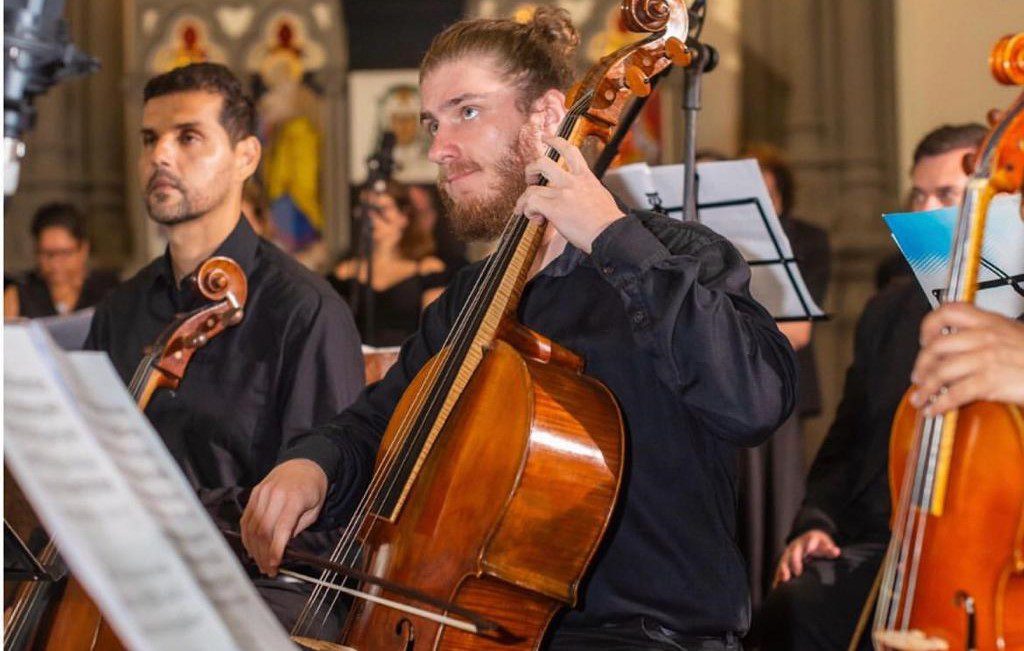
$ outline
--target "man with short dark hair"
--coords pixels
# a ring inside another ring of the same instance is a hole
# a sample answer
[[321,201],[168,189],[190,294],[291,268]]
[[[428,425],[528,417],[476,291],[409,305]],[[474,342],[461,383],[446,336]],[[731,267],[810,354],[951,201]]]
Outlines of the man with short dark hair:
[[[588,374],[604,383],[618,399],[627,431],[626,471],[619,504],[581,595],[581,605],[555,624],[550,649],[692,649],[734,651],[750,619],[743,560],[735,544],[736,447],[761,443],[793,407],[795,370],[792,350],[765,310],[749,294],[749,269],[733,245],[704,227],[645,212],[623,211],[587,167],[580,150],[555,135],[566,114],[565,93],[571,78],[571,51],[579,39],[564,10],[541,6],[526,25],[509,20],[464,20],[450,27],[434,41],[421,66],[422,121],[431,138],[429,157],[441,167],[439,185],[458,232],[471,237],[497,237],[513,214],[549,223],[517,310],[522,323],[584,357]],[[275,572],[285,542],[333,501],[327,490],[355,502],[365,489],[377,445],[400,397],[429,358],[441,349],[484,266],[480,262],[460,270],[442,296],[425,310],[419,331],[404,345],[399,360],[383,380],[369,388],[352,407],[291,446],[284,461],[256,489],[242,522],[246,546],[264,570]],[[543,154],[546,145],[560,153],[565,169]],[[548,185],[533,185],[542,174]]]
[[[833,422],[809,472],[805,499],[789,533],[789,543],[776,568],[775,583],[755,623],[754,643],[766,650],[846,649],[880,565],[889,539],[890,500],[887,469],[890,428],[897,406],[911,383],[911,374],[919,347],[919,327],[931,308],[924,293],[912,276],[896,279],[871,299],[858,321],[854,343],[854,359],[847,372],[842,397]],[[965,155],[974,152],[987,132],[982,126],[945,126],[928,133],[915,150],[910,205],[912,210],[926,210],[959,204],[968,179],[962,163]],[[870,631],[861,638],[861,649],[871,649]]]
[[[328,285],[271,244],[257,236],[241,213],[242,185],[255,172],[262,152],[254,133],[253,107],[236,78],[222,65],[203,63],[179,68],[149,80],[144,93],[139,170],[147,211],[168,239],[167,251],[129,280],[98,307],[86,347],[106,351],[127,384],[146,350],[178,313],[197,309],[205,300],[185,278],[210,256],[227,256],[239,264],[247,277],[248,296],[242,321],[214,338],[195,353],[177,391],[157,391],[145,411],[218,526],[236,531],[250,491],[276,463],[289,441],[348,405],[364,385],[358,335],[347,307]],[[292,623],[307,599],[308,588],[279,580],[257,579],[257,587],[286,627]],[[319,554],[330,550],[334,535],[321,532],[297,541]],[[336,617],[328,623],[328,636],[338,625]]]

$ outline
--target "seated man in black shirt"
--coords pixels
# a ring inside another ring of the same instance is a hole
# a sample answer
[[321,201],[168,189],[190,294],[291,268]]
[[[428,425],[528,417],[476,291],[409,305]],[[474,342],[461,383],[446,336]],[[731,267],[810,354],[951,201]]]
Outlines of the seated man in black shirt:
[[[145,86],[139,169],[148,214],[161,228],[169,243],[166,251],[98,305],[86,348],[106,351],[127,384],[146,349],[179,312],[193,311],[205,301],[184,279],[211,255],[226,256],[237,262],[246,274],[249,292],[242,321],[211,340],[195,354],[177,391],[157,391],[145,411],[213,518],[223,527],[236,530],[250,490],[273,468],[289,441],[350,404],[364,384],[359,339],[348,309],[328,284],[256,234],[241,213],[242,183],[257,170],[261,147],[254,134],[254,109],[237,80],[224,66],[198,63],[152,78]],[[257,586],[286,627],[306,603],[307,588],[259,578]],[[331,548],[333,535],[321,532],[299,542],[321,553]]]
[[[915,279],[905,277],[892,282],[868,303],[856,327],[853,362],[846,374],[843,395],[833,423],[815,459],[808,478],[806,496],[790,531],[788,544],[775,573],[776,586],[768,596],[755,624],[752,641],[766,650],[846,649],[882,560],[889,537],[890,500],[887,471],[890,428],[898,403],[911,384],[911,373],[918,350],[921,322],[930,310],[927,299]],[[974,151],[987,132],[981,125],[943,126],[927,134],[914,151],[910,209],[927,210],[959,204],[968,180],[962,165],[965,155]],[[870,634],[862,635],[860,648],[871,649]]]
[[[626,472],[619,503],[582,594],[581,608],[568,613],[554,627],[550,649],[739,649],[738,639],[749,625],[749,599],[743,561],[735,542],[736,448],[761,443],[793,409],[795,389],[794,354],[768,313],[750,297],[748,267],[734,247],[707,228],[647,212],[623,210],[587,167],[579,150],[554,135],[566,114],[564,93],[571,81],[570,53],[579,39],[564,10],[541,6],[525,26],[509,20],[459,21],[436,38],[421,66],[422,121],[432,139],[429,157],[441,166],[440,186],[462,236],[495,237],[514,213],[549,222],[517,310],[520,322],[584,357],[587,374],[603,382],[618,399],[627,431]],[[255,489],[242,523],[246,545],[264,571],[275,572],[285,542],[334,500],[325,498],[328,489],[353,502],[362,494],[384,426],[415,373],[441,348],[483,267],[479,262],[460,270],[444,294],[425,310],[422,323],[387,376],[329,424],[292,443],[281,464]],[[564,170],[542,154],[545,144],[557,150],[568,167]],[[548,186],[529,185],[543,173]]]

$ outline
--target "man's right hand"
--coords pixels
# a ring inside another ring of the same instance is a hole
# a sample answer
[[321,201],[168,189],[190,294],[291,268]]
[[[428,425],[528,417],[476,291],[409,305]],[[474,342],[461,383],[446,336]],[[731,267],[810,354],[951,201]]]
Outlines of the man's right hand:
[[315,522],[323,506],[327,490],[327,476],[320,466],[313,461],[302,459],[295,459],[283,462],[273,469],[252,491],[240,523],[243,544],[262,572],[270,576],[276,575],[286,545],[292,538]]
[[774,585],[787,581],[796,576],[802,574],[804,567],[804,559],[808,557],[821,558],[837,558],[840,554],[840,550],[831,537],[825,531],[813,529],[792,540],[783,553],[775,574]]

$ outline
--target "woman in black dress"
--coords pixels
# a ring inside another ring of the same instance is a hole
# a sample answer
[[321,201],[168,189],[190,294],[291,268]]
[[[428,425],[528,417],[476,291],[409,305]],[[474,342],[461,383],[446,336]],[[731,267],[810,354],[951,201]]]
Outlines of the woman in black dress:
[[[407,187],[392,180],[383,192],[367,192],[363,197],[363,211],[372,225],[372,255],[353,255],[339,262],[329,279],[351,307],[364,344],[377,347],[400,345],[418,327],[420,312],[442,292],[447,278],[446,265],[435,254],[435,242],[431,232],[411,227],[413,211]],[[368,274],[367,256],[372,262],[372,273]],[[372,288],[367,283],[368,275],[372,280]],[[372,312],[366,308],[372,304]]]
[[89,270],[88,265],[90,248],[85,229],[83,216],[74,205],[63,203],[53,203],[42,206],[34,215],[31,228],[35,247],[36,267],[4,290],[4,316],[8,319],[20,316],[32,318],[67,314],[96,305],[118,282],[116,275],[109,271]]

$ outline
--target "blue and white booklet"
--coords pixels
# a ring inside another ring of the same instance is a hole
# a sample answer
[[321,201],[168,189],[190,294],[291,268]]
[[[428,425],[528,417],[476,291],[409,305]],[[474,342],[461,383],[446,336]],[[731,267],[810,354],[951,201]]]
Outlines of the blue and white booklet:
[[[1015,318],[1024,312],[1024,223],[1020,215],[1020,195],[997,195],[990,204],[987,219],[976,303],[980,308]],[[947,283],[949,260],[958,208],[946,208],[933,211],[885,214],[884,218],[896,243],[907,260],[933,308],[938,306],[941,292]]]

